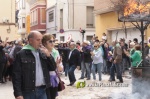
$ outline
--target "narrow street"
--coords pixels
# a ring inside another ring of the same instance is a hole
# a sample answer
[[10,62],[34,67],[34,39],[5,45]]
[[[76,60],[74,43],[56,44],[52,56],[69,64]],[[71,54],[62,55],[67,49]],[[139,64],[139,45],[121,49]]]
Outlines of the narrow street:
[[[59,93],[59,97],[58,95],[57,99],[126,99],[128,98],[124,98],[122,97],[128,96],[131,92],[131,79],[127,77],[124,77],[124,83],[122,83],[129,86],[127,87],[107,87],[103,86],[99,87],[87,87],[87,86],[84,88],[79,88],[77,89],[74,84],[74,86],[66,86],[66,89],[64,91],[60,92]],[[12,83],[10,82],[5,83],[7,84],[0,84],[0,99],[14,99],[13,92]],[[109,80],[109,76],[107,75],[102,75],[102,80],[100,83],[97,79],[96,82],[99,83],[107,84],[109,83],[108,78]],[[61,75],[62,80],[65,82],[65,85],[68,85],[69,83],[68,77],[66,80],[64,76],[65,75]],[[80,78],[81,71],[76,70],[76,79]],[[94,83],[92,79],[88,81],[86,81],[86,85]],[[92,74],[91,77],[92,78]],[[129,76],[128,74],[127,76]],[[77,81],[78,83],[78,80]]]

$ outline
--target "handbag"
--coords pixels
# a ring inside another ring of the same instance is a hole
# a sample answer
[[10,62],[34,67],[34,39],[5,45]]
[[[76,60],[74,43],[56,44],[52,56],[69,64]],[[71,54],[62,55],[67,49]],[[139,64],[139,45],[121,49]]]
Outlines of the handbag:
[[65,89],[65,85],[63,84],[65,84],[61,79],[57,72],[58,71],[55,71],[57,76],[58,76],[59,82],[58,87],[58,91],[63,91]]

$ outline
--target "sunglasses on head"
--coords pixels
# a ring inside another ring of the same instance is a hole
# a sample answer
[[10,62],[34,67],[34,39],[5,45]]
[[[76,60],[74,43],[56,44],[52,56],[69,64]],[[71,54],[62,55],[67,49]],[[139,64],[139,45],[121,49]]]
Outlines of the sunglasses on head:
[[49,40],[49,43],[55,43],[55,40]]

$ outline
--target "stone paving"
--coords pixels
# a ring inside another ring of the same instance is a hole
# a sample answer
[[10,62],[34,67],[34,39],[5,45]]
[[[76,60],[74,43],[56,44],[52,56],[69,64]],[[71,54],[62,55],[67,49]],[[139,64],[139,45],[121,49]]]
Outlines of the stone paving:
[[[58,95],[57,99],[115,99],[113,98],[109,98],[110,94],[116,92],[114,93],[118,92],[121,92],[121,90],[124,92],[131,90],[131,86],[125,87],[126,88],[120,87],[89,87],[81,88],[77,89],[74,84],[74,86],[66,86],[66,89],[64,91],[60,92],[59,93],[59,97]],[[6,84],[0,84],[0,99],[15,99],[13,95],[13,91],[12,84],[11,82],[7,82]],[[107,75],[102,75],[102,79],[101,83],[109,83],[108,78],[109,80],[109,76]],[[124,81],[124,83],[129,84],[130,86],[131,82],[131,78],[129,77],[130,78],[126,77],[123,77]],[[69,80],[64,77],[64,73],[63,75],[61,75],[62,80],[65,82],[65,85],[69,84]],[[81,71],[76,70],[75,73],[77,81],[81,74]],[[91,75],[91,80],[87,81],[85,80],[87,84],[91,84],[93,82],[92,78],[94,77]],[[99,81],[97,80],[95,81],[99,83]],[[115,98],[118,99],[123,99],[121,98]],[[98,79],[98,74],[97,77]]]
[[8,81],[10,82],[8,82],[4,84],[0,84],[0,99],[15,99],[13,95],[13,93],[12,82]]

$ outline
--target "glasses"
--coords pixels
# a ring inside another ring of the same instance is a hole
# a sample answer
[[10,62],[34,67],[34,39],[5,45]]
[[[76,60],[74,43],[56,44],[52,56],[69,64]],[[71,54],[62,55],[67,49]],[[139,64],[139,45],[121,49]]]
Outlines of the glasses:
[[93,46],[96,48],[98,46]]
[[50,40],[49,43],[55,43],[55,40]]

